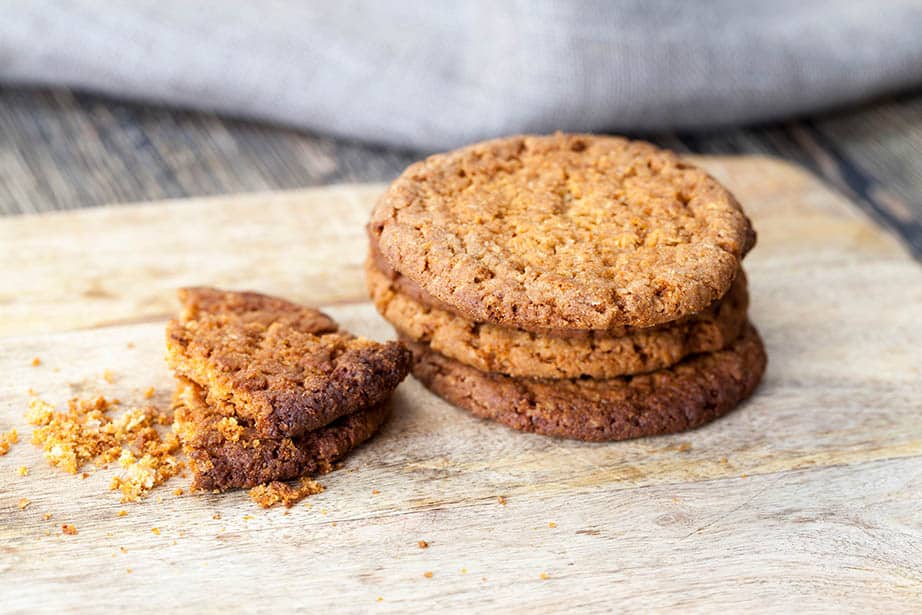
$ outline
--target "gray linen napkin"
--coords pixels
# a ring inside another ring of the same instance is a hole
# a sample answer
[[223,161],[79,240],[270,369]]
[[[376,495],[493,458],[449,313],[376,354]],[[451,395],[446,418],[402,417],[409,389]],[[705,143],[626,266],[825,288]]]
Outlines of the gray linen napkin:
[[626,0],[619,2],[558,0],[433,2],[355,0],[315,2],[232,0],[205,3],[186,0],[89,0],[55,1],[7,0],[0,16],[0,83],[56,85],[279,122],[335,135],[395,145],[439,149],[498,134],[555,130],[630,131],[700,127],[771,119],[821,109],[922,83],[922,3],[917,1],[779,0]]

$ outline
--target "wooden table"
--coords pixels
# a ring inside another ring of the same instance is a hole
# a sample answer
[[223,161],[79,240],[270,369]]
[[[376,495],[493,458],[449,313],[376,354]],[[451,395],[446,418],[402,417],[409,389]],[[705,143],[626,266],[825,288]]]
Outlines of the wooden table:
[[[27,91],[0,88],[0,214],[43,211],[168,198],[286,189],[325,184],[389,180],[425,152],[398,151],[299,133],[288,129],[224,119],[209,115],[116,102],[67,91]],[[729,128],[706,133],[637,135],[684,153],[715,154],[756,154],[780,157],[811,170],[884,225],[900,234],[918,257],[922,255],[922,94],[890,98],[860,107],[797,120],[751,128]]]
[[[922,607],[922,353],[922,270],[899,244],[833,191],[798,168],[767,158],[710,158],[699,161],[739,195],[759,232],[759,244],[746,260],[752,297],[750,314],[766,341],[770,366],[755,397],[730,415],[695,432],[609,444],[571,442],[510,431],[452,408],[408,378],[395,397],[395,416],[379,435],[348,458],[344,468],[321,478],[328,490],[289,510],[260,511],[243,493],[174,495],[177,478],[138,504],[124,505],[106,488],[116,469],[95,471],[84,480],[47,467],[23,419],[31,388],[50,403],[99,392],[131,404],[144,402],[141,392],[154,385],[156,404],[168,404],[172,380],[163,360],[164,322],[175,309],[174,287],[194,283],[250,287],[322,306],[349,329],[380,339],[394,335],[366,299],[361,272],[365,249],[364,223],[380,185],[339,186],[309,191],[113,207],[0,220],[0,430],[18,428],[24,438],[0,462],[0,610],[7,612],[85,610],[93,612],[278,610],[417,612],[689,611],[724,612],[919,612]],[[77,535],[62,534],[61,523],[75,524]]]

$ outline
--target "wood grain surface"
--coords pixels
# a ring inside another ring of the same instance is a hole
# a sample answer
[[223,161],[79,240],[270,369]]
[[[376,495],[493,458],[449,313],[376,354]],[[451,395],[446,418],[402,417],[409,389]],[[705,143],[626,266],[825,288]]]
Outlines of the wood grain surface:
[[[31,213],[147,200],[284,189],[339,183],[387,181],[428,152],[402,150],[339,140],[286,128],[196,112],[114,100],[64,89],[42,90],[0,87],[0,214]],[[786,121],[685,133],[632,134],[685,154],[753,154],[780,157],[811,170],[906,242],[917,258],[922,258],[922,92],[884,98],[858,106]]]
[[[0,430],[17,427],[24,438],[0,462],[0,576],[5,612],[81,610],[338,610],[352,612],[634,610],[802,612],[912,612],[922,609],[922,385],[922,270],[899,244],[807,173],[767,158],[711,158],[698,160],[736,192],[759,230],[759,244],[746,260],[752,295],[751,316],[766,340],[771,363],[754,398],[731,415],[696,432],[613,444],[587,444],[521,434],[471,417],[432,396],[410,378],[394,398],[395,416],[382,433],[349,458],[344,468],[320,479],[328,490],[289,510],[260,510],[242,493],[172,496],[177,478],[139,504],[125,505],[106,486],[116,470],[101,470],[82,480],[46,466],[23,419],[30,386],[49,402],[100,392],[133,404],[150,385],[165,405],[172,385],[163,358],[163,328],[177,284],[204,283],[260,290],[321,306],[355,332],[385,340],[394,334],[363,297],[364,222],[379,187],[349,187],[0,219],[0,260],[14,265],[1,271],[0,313]],[[62,535],[60,523],[74,523],[78,535]],[[32,501],[24,511],[16,506],[22,496]]]

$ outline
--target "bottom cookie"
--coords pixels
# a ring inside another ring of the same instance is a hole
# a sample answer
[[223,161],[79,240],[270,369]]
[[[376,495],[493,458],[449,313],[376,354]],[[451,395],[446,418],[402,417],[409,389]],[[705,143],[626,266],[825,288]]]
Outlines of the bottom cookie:
[[496,421],[518,430],[558,437],[590,441],[612,441],[677,432],[695,428],[726,414],[752,393],[763,375],[767,361],[763,344],[755,328],[748,323],[739,338],[724,350],[692,356],[672,367],[640,375],[607,379],[580,379],[558,380],[510,377],[499,374],[482,372],[431,350],[427,345],[404,340],[414,354],[412,374],[434,393],[479,417]]
[[183,444],[193,476],[193,489],[217,491],[233,488],[245,488],[272,481],[283,481],[306,475],[328,471],[332,463],[369,438],[384,423],[390,411],[387,402],[342,417],[328,425],[295,438],[265,438],[257,436],[254,429],[239,422],[234,418],[215,413],[205,404],[203,390],[193,382],[180,378],[174,401],[174,429]]

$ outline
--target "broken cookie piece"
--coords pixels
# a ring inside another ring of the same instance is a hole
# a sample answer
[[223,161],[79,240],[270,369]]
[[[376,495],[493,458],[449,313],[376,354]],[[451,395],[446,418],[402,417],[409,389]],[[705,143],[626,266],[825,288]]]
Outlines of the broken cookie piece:
[[179,319],[172,321],[167,328],[168,363],[177,374],[199,385],[205,392],[208,404],[221,414],[246,420],[261,436],[277,438],[299,436],[323,426],[338,418],[382,402],[407,374],[410,362],[410,353],[397,342],[380,343],[354,336],[338,328],[337,324],[323,313],[276,298],[249,292],[230,292],[207,288],[186,288],[178,292],[184,309]]
[[408,373],[412,354],[399,342],[380,343],[350,335],[325,314],[280,299],[250,292],[230,292],[207,288],[187,288],[178,292],[184,311],[167,328],[168,361],[177,376],[178,387],[174,400],[174,428],[188,456],[194,489],[213,490],[254,486],[328,471],[333,463],[369,437],[383,424],[389,413],[387,398]]
[[254,428],[243,422],[237,422],[234,430],[226,429],[227,419],[206,404],[202,388],[186,379],[180,379],[174,402],[174,429],[182,442],[193,477],[192,488],[210,491],[252,487],[267,482],[288,480],[307,475],[325,473],[331,469],[332,463],[369,438],[387,418],[390,408],[384,403],[342,417],[328,425],[297,437],[268,438],[259,436]]

